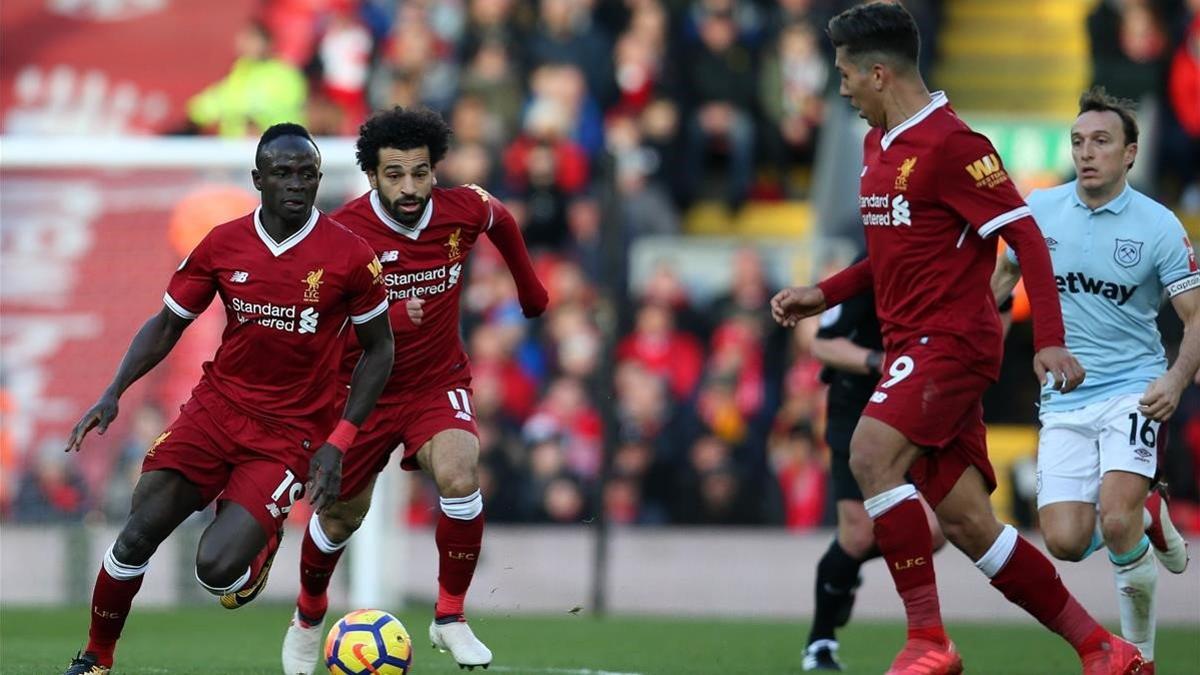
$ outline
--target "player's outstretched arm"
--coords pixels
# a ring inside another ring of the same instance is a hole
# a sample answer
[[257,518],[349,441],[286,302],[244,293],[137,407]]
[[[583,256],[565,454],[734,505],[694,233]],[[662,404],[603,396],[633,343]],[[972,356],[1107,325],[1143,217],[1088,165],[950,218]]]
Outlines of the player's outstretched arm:
[[310,500],[318,514],[335,503],[340,493],[341,467],[342,454],[352,443],[358,428],[366,420],[391,375],[394,357],[394,341],[388,313],[384,312],[362,323],[354,324],[356,335],[363,351],[352,375],[347,403],[340,422],[323,445],[315,453],[310,463],[309,487]]
[[118,414],[118,400],[125,390],[159,363],[173,348],[184,331],[191,322],[164,306],[161,311],[146,322],[134,337],[112,381],[95,404],[83,416],[71,432],[66,451],[78,451],[86,434],[94,427],[102,435]]
[[1200,287],[1176,295],[1172,299],[1173,306],[1184,323],[1184,334],[1175,362],[1165,374],[1150,384],[1139,402],[1139,410],[1145,416],[1161,422],[1169,420],[1178,405],[1183,390],[1195,378],[1200,367]]
[[495,216],[492,225],[487,231],[489,238],[501,254],[515,281],[521,306],[525,317],[532,318],[540,315],[546,310],[548,303],[548,293],[537,276],[519,228],[510,213],[503,206],[492,201]]
[[1055,389],[1065,393],[1073,390],[1083,382],[1086,372],[1073,355],[1065,348],[1065,335],[1059,298],[1050,256],[1041,232],[1032,218],[1026,215],[1000,228],[1001,237],[1011,246],[1020,263],[1033,315],[1035,353],[1033,367],[1040,383],[1046,381],[1047,372],[1053,377]]

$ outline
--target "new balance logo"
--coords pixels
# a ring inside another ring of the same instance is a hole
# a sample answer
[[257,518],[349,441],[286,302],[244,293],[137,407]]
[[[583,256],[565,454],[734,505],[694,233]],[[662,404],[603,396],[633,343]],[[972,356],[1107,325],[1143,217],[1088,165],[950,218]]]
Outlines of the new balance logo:
[[910,206],[903,195],[898,195],[892,202],[892,225],[903,225],[912,226],[911,217]]
[[1116,306],[1123,306],[1131,297],[1133,293],[1137,290],[1138,286],[1128,286],[1089,277],[1083,273],[1071,272],[1064,276],[1060,275],[1055,276],[1057,288],[1060,293],[1099,295],[1116,302]]
[[230,278],[230,282],[235,283],[244,283],[248,280],[249,274],[245,271],[236,271],[231,274]]
[[870,398],[871,402],[880,404],[885,402],[888,398],[888,394],[880,391],[875,391]]
[[456,411],[455,418],[468,422],[472,421],[472,412],[469,399],[468,392],[462,388],[447,391],[451,407]]
[[380,252],[378,258],[381,263],[397,262],[398,258],[398,250],[390,250],[386,251]]
[[310,307],[303,310],[300,315],[298,332],[302,334],[315,334],[318,326],[319,314],[314,308]]

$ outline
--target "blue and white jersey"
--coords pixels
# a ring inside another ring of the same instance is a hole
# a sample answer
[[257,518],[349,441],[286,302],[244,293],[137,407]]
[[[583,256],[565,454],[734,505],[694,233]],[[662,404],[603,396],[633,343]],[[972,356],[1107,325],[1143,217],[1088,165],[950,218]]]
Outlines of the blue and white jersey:
[[[1139,393],[1165,372],[1167,363],[1156,321],[1165,294],[1171,297],[1200,286],[1200,277],[1193,248],[1179,220],[1170,210],[1127,185],[1119,196],[1093,211],[1080,200],[1075,181],[1031,194],[1027,202],[1048,244],[1062,307],[1067,347],[1086,369],[1086,379],[1078,389],[1064,395],[1047,386],[1042,393],[1041,411],[1072,410],[1122,394]],[[1016,263],[1013,251],[1009,249],[1008,258]]]

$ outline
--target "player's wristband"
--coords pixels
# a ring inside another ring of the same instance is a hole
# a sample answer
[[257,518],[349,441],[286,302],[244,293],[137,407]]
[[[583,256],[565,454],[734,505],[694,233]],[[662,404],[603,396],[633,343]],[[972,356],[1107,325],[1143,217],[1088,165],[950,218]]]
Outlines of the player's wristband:
[[358,427],[347,420],[341,419],[325,442],[334,446],[344,453],[352,444],[358,432]]
[[866,367],[871,371],[875,373],[882,373],[883,353],[877,350],[872,350],[867,355],[865,363]]

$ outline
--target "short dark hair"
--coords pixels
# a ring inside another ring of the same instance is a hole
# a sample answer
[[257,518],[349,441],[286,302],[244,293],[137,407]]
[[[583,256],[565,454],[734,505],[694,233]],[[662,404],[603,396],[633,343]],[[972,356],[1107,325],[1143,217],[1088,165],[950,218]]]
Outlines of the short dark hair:
[[1079,115],[1092,111],[1107,112],[1114,112],[1121,120],[1125,144],[1137,143],[1139,131],[1135,114],[1136,104],[1131,100],[1110,95],[1103,86],[1095,85],[1083,93],[1079,100]]
[[911,14],[899,3],[874,2],[851,8],[839,14],[829,21],[827,32],[834,47],[845,47],[848,55],[857,58],[867,54],[878,53],[895,60],[903,66],[915,68],[918,62],[920,47],[920,39],[916,23]]
[[426,107],[404,108],[398,106],[392,109],[375,113],[361,125],[356,154],[359,166],[365,172],[370,173],[378,169],[380,149],[393,148],[399,150],[407,150],[427,146],[430,156],[431,166],[436,166],[447,152],[452,131],[440,114]]
[[264,150],[270,143],[279,138],[289,136],[293,136],[305,139],[312,144],[320,156],[319,150],[314,139],[308,130],[303,126],[296,123],[286,122],[273,125],[266,130],[261,136],[256,149],[255,159],[257,164]]

